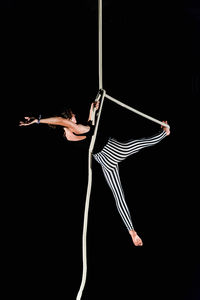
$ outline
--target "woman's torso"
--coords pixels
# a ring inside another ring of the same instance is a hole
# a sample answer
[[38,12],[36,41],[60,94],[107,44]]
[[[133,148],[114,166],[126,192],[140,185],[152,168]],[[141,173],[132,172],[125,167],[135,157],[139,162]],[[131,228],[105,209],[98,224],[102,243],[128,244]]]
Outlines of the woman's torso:
[[[67,141],[70,145],[70,146],[74,146],[83,149],[89,149],[89,147],[92,135],[94,134],[94,130],[95,126],[94,125],[93,126],[91,121],[89,121],[88,123],[87,121],[87,126],[89,126],[89,130],[86,132],[81,134],[77,134],[73,132],[68,129],[65,130],[66,134],[65,133]],[[96,141],[94,146],[93,153],[97,153],[101,151],[106,144],[108,140],[108,136],[102,133],[98,134],[97,133]]]

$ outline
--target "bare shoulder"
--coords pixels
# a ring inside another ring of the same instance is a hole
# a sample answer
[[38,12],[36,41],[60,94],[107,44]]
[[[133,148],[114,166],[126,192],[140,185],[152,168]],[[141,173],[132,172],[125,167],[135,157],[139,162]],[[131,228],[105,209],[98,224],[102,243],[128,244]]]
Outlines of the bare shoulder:
[[79,133],[78,130],[78,125],[70,120],[69,119],[61,118],[60,118],[62,125],[63,126],[67,129],[72,132]]
[[68,130],[77,134],[83,134],[88,132],[89,130],[90,132],[90,126],[79,124],[73,122],[69,120],[66,120],[65,125],[63,126],[67,127]]

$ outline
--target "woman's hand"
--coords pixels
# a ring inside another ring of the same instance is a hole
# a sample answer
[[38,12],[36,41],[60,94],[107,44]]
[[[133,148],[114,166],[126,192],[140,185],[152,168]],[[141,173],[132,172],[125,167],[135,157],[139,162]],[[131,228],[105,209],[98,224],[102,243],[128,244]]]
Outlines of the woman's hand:
[[88,121],[94,120],[93,119],[94,109],[98,110],[99,108],[100,101],[96,101],[92,102],[90,109]]
[[94,107],[97,111],[99,109],[100,101],[96,101],[92,103],[93,105],[93,109]]
[[28,126],[35,123],[38,123],[38,119],[37,119],[33,117],[24,117],[25,121],[20,121],[19,126]]
[[[162,127],[165,132],[166,132],[167,136],[170,135],[170,129],[167,127],[161,126],[161,129]],[[168,122],[166,121],[162,121],[163,123],[168,124]]]

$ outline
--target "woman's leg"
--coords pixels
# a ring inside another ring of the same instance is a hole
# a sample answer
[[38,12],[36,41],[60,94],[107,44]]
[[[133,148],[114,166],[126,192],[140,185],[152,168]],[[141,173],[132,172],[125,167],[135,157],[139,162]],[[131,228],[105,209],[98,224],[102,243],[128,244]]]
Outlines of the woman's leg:
[[109,186],[110,187],[115,199],[117,208],[121,217],[131,236],[133,242],[135,246],[140,246],[144,245],[140,237],[138,236],[136,231],[134,230],[132,222],[130,213],[126,203],[124,194],[120,179],[118,166],[112,169],[109,169],[105,168],[102,164],[102,169],[106,180]]
[[101,164],[103,171],[105,177],[108,184],[111,189],[114,196],[116,202],[117,208],[121,216],[124,223],[132,237],[134,244],[138,245],[142,245],[142,241],[138,236],[133,227],[133,226],[129,210],[125,201],[124,193],[123,191],[119,174],[118,163],[123,160],[127,157],[137,152],[146,147],[152,146],[160,142],[168,134],[164,131],[154,136],[149,138],[145,138],[134,140],[130,140],[126,142],[119,142],[114,139],[109,139],[109,141],[100,153],[94,154],[94,158]]
[[102,169],[106,180],[112,192],[115,199],[117,208],[125,225],[129,231],[134,229],[133,226],[129,210],[126,203],[123,189],[122,187],[120,178],[119,173],[118,166],[112,169],[106,169],[102,164]]
[[130,140],[126,142],[118,142],[118,141],[114,139],[110,139],[107,145],[104,147],[103,152],[110,161],[114,161],[118,163],[126,158],[131,155],[136,153],[145,148],[148,147],[155,145],[158,143],[167,136],[166,132],[162,130],[162,132],[158,134],[148,138],[143,138],[134,140]]

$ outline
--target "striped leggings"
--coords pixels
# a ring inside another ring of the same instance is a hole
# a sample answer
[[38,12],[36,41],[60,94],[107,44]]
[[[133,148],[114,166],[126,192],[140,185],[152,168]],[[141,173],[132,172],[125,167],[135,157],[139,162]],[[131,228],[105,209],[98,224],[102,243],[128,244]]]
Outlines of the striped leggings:
[[124,192],[122,187],[120,178],[119,174],[119,170],[118,163],[122,161],[131,155],[137,153],[142,149],[147,147],[152,146],[158,143],[166,136],[166,132],[162,130],[162,132],[154,136],[149,138],[145,138],[134,140],[130,140],[126,142],[120,142],[110,137],[107,143],[102,150],[96,154],[93,154],[93,156],[97,162],[101,165],[105,178],[112,192],[115,199],[117,208],[127,229],[132,231],[134,228],[132,222],[130,213],[125,200]]

